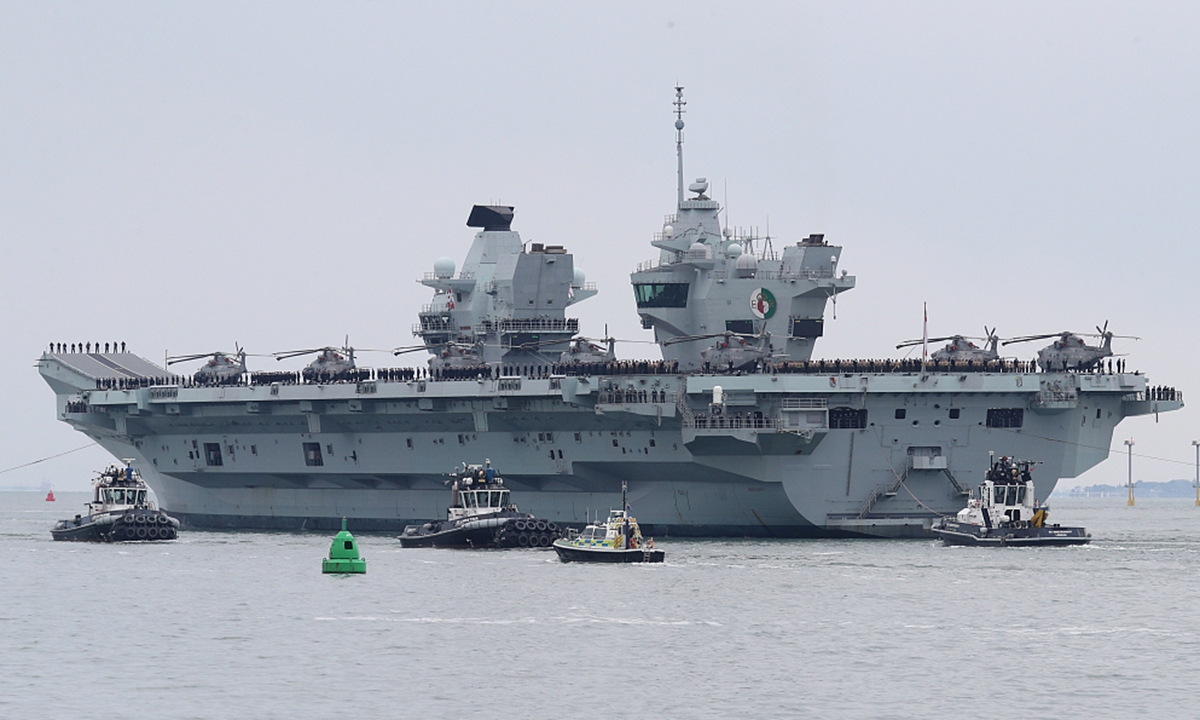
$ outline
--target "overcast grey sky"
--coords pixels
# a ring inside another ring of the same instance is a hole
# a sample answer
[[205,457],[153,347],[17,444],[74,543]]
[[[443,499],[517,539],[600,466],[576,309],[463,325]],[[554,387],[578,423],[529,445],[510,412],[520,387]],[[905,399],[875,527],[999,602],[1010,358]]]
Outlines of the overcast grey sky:
[[[350,341],[361,348],[409,344],[416,313],[431,293],[414,281],[442,254],[461,262],[473,234],[464,224],[472,203],[499,201],[517,206],[514,227],[528,240],[566,245],[602,294],[576,307],[586,333],[642,338],[627,277],[637,262],[657,255],[648,244],[675,203],[672,86],[687,87],[686,174],[709,178],[735,226],[758,226],[786,244],[818,231],[845,248],[841,266],[858,276],[858,288],[842,297],[816,353],[825,357],[887,357],[898,341],[921,335],[921,302],[929,302],[930,334],[981,333],[984,323],[1007,335],[1109,327],[1144,339],[1117,343],[1131,367],[1189,393],[1190,407],[1173,414],[1124,421],[1113,444],[1133,435],[1138,452],[1176,462],[1135,458],[1135,476],[1149,481],[1193,476],[1191,439],[1200,439],[1197,312],[1200,67],[1200,6],[1192,3],[1015,2],[775,3],[646,2],[508,3],[108,3],[0,2],[0,275],[6,346],[0,369],[0,470],[75,448],[88,440],[54,418],[53,396],[32,365],[48,342],[122,341],[146,357],[244,347],[261,353]],[[0,476],[0,484],[82,489],[109,456],[97,447]],[[1115,457],[1068,485],[1125,481],[1125,458]],[[651,346],[624,346],[629,355],[656,352]],[[391,365],[384,355],[362,358],[366,364]],[[1034,343],[1011,348],[1030,359]]]

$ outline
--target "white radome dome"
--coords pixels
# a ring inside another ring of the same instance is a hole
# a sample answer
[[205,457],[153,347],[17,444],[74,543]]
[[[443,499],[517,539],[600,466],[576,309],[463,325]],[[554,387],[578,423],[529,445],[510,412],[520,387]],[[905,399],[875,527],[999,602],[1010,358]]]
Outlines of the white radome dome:
[[581,288],[585,285],[586,279],[586,274],[580,267],[574,267],[572,287]]
[[742,246],[737,243],[731,243],[726,249],[727,256],[731,258],[740,258],[743,252]]
[[757,261],[753,255],[749,254],[743,254],[737,258],[736,265],[736,277],[745,278],[755,277],[757,270]]
[[455,262],[450,258],[446,257],[442,257],[434,261],[434,274],[436,278],[444,279],[453,277],[455,273],[456,267]]

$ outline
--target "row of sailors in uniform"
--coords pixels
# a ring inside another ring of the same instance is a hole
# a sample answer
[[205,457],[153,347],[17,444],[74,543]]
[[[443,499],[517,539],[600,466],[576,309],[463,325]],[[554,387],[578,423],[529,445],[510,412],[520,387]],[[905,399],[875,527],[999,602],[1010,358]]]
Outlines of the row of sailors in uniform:
[[1175,388],[1166,386],[1149,386],[1146,391],[1146,400],[1171,401],[1182,400],[1182,393]]
[[[387,382],[407,382],[415,380],[471,380],[509,377],[548,378],[552,376],[633,375],[678,374],[678,361],[613,361],[601,363],[583,363],[540,365],[469,366],[428,370],[420,367],[412,368],[357,369],[339,373],[318,373],[307,379],[299,371],[250,373],[248,384],[253,385],[380,381]],[[838,359],[778,363],[769,366],[770,373],[791,374],[918,372],[922,369],[919,360],[843,360]],[[97,378],[96,389],[132,389],[163,385],[191,387],[219,384],[243,384],[240,376],[232,375],[225,378],[215,378],[176,376],[117,378]],[[930,362],[926,369],[937,372],[1005,372],[1030,373],[1036,371],[1034,363],[1025,361],[943,361]],[[1146,398],[1152,400],[1176,400],[1183,396],[1174,388],[1159,386],[1147,389]]]
[[100,343],[84,342],[86,343],[50,343],[48,351],[52,354],[71,354],[82,353],[89,354],[93,352],[93,346],[96,353],[110,353],[110,347],[112,353],[125,353],[125,342]]
[[[771,365],[769,370],[774,374],[818,374],[847,372],[854,373],[913,373],[922,372],[923,367],[920,359],[872,359],[864,360],[854,359],[846,360],[829,360],[788,361]],[[932,372],[973,372],[1028,373],[1036,372],[1036,365],[1031,361],[1003,360],[929,360],[924,365],[924,370]]]
[[669,403],[667,391],[654,389],[649,390],[628,388],[615,388],[601,391],[598,399],[600,403],[618,404],[629,403]]
[[[780,374],[816,374],[848,372],[855,373],[913,373],[922,372],[922,362],[918,359],[845,359],[826,360],[790,361],[769,365],[767,371]],[[1037,373],[1038,369],[1036,361],[1012,360],[930,360],[925,363],[924,370],[932,372]],[[1079,368],[1074,371],[1086,373],[1114,373],[1114,364],[1110,359],[1106,365],[1102,362],[1091,368]],[[1118,359],[1116,372],[1124,372],[1124,361]]]

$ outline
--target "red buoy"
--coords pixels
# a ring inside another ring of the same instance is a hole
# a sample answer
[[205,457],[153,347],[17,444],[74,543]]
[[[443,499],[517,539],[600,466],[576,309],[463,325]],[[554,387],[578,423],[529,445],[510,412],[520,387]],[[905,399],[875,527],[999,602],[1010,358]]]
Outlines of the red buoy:
[[54,494],[52,490],[50,490],[47,495],[46,500],[47,502],[51,502],[55,501],[55,499]]

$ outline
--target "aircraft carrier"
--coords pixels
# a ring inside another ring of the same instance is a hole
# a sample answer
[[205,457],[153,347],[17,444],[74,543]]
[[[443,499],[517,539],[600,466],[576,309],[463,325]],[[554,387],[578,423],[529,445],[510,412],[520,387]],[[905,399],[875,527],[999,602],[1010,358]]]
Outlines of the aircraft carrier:
[[704,178],[684,186],[682,94],[677,88],[675,103],[678,205],[650,242],[657,255],[630,274],[638,313],[662,350],[662,361],[618,360],[612,338],[585,339],[568,308],[597,294],[565,247],[521,242],[510,206],[474,206],[466,223],[477,230],[461,270],[444,257],[420,281],[434,292],[412,329],[430,363],[416,367],[365,368],[355,365],[352,349],[325,348],[305,373],[252,372],[241,354],[215,353],[194,376],[180,375],[115,346],[53,344],[37,363],[56,396],[58,416],[120,458],[131,458],[165,510],[192,527],[333,530],[347,516],[358,530],[396,530],[445,514],[447,474],[461,463],[488,460],[501,471],[523,511],[574,526],[619,505],[623,480],[645,533],[660,536],[925,536],[935,518],[955,513],[988,466],[989,452],[1040,462],[1038,491],[1049,495],[1058,479],[1076,476],[1107,458],[1115,426],[1124,418],[1182,408],[1182,394],[1151,391],[1144,376],[1105,368],[1111,333],[1101,349],[1083,344],[1038,363],[943,353],[919,360],[813,360],[827,304],[855,286],[855,277],[839,267],[842,248],[815,234],[785,245],[725,228]]

